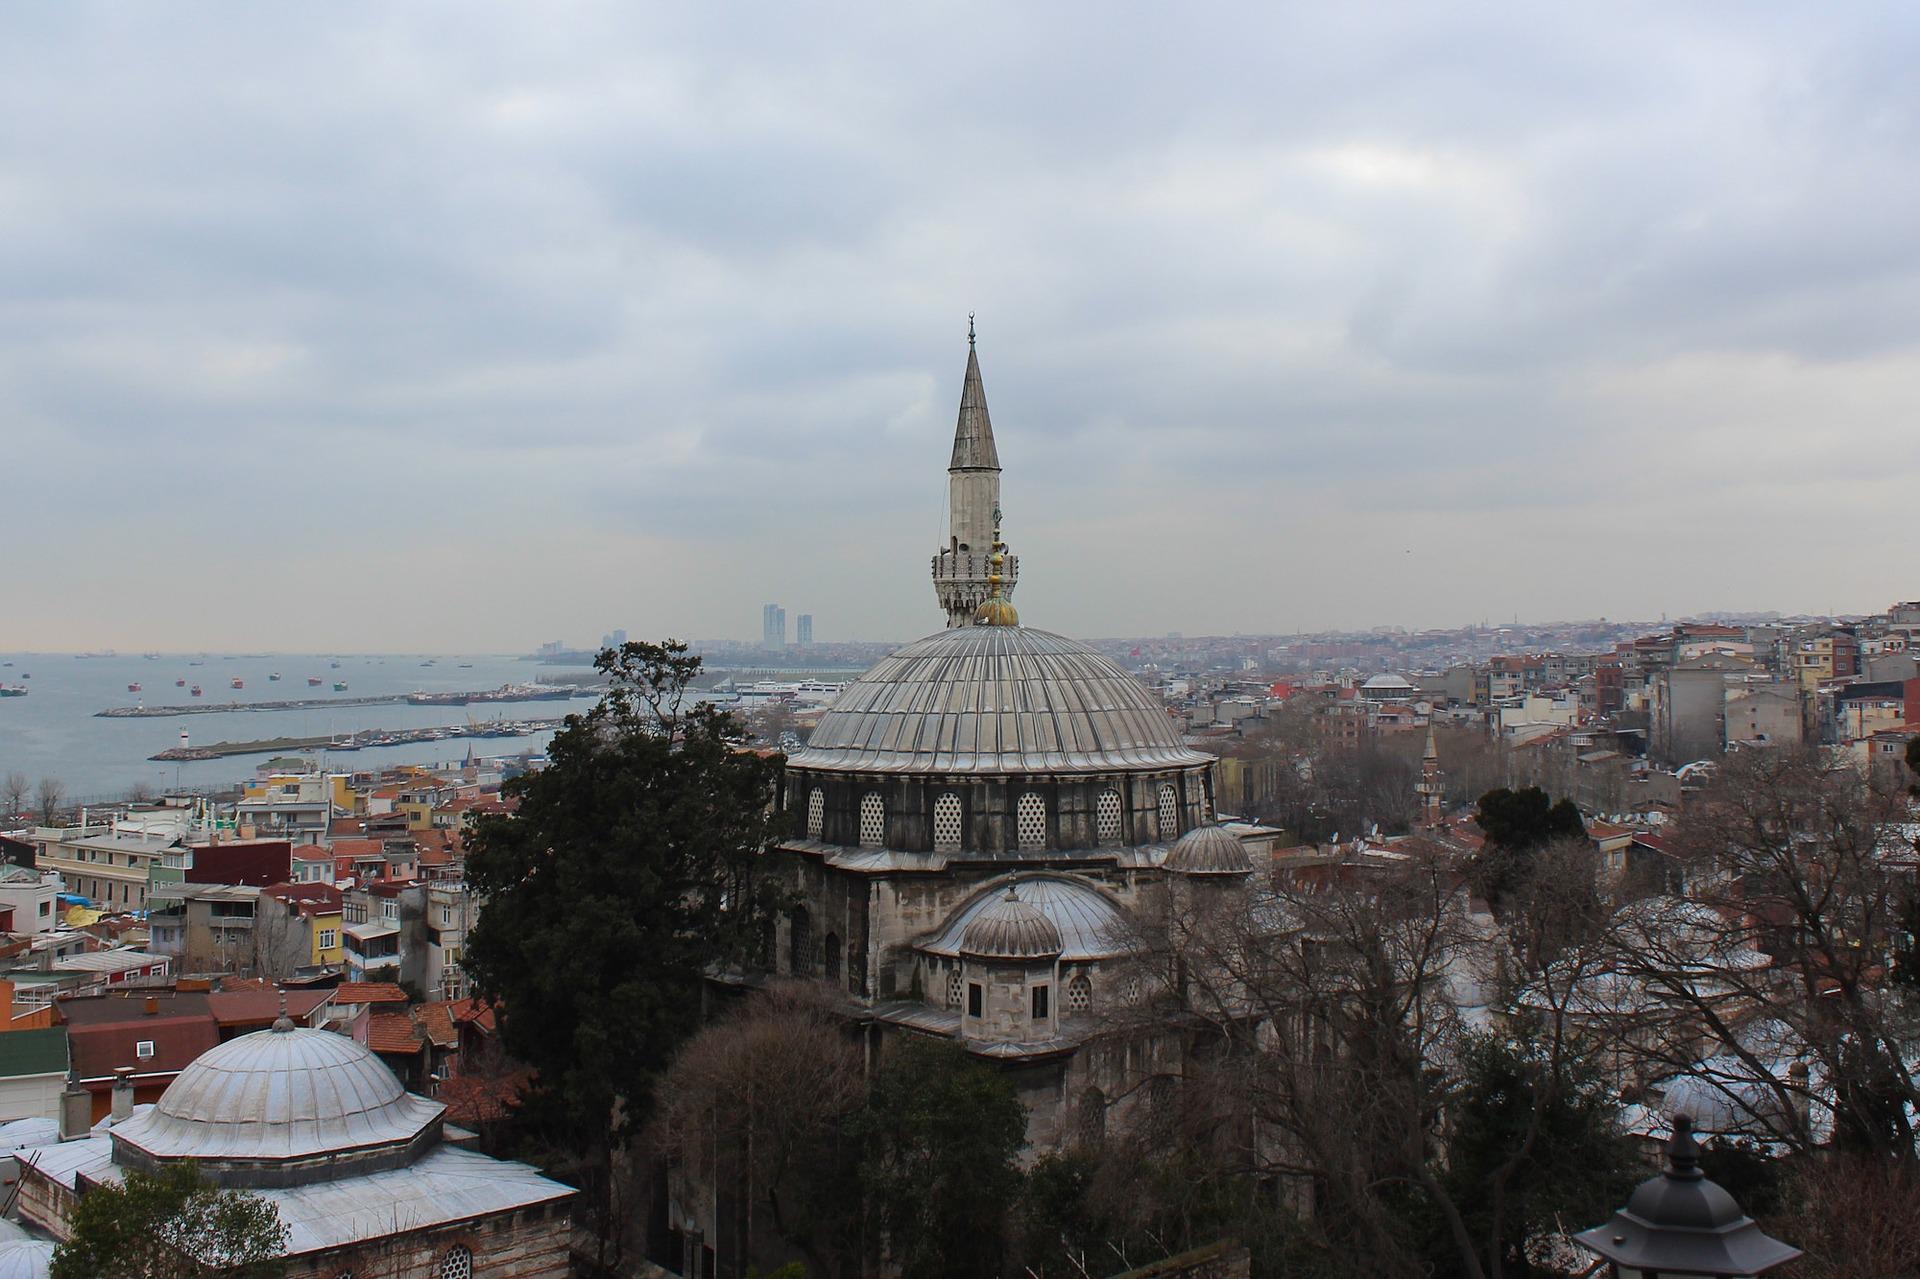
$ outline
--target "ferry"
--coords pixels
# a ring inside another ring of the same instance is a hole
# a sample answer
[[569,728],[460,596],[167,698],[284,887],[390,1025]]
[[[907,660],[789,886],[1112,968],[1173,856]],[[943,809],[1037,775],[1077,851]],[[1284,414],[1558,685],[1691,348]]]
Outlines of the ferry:
[[282,677],[280,673],[275,672],[270,674],[268,678],[270,682],[276,682],[280,681]]
[[335,660],[330,662],[330,669],[339,669],[341,665],[340,661]]
[[307,677],[306,681],[307,687],[318,687],[323,684],[323,680],[319,677]]
[[0,684],[0,697],[19,697],[27,695],[31,691],[21,685]]
[[230,680],[230,687],[236,690],[240,690],[244,688],[244,680],[239,677],[235,677]]
[[348,684],[344,681],[335,681],[332,685],[332,690],[336,692],[343,692],[348,690]]
[[195,683],[189,690],[191,696],[196,697],[202,696],[202,687]]
[[186,680],[182,678],[180,679],[176,679],[175,684],[176,687],[186,687]]
[[132,682],[127,685],[127,691],[130,693],[140,693],[142,690],[142,685],[137,682]]

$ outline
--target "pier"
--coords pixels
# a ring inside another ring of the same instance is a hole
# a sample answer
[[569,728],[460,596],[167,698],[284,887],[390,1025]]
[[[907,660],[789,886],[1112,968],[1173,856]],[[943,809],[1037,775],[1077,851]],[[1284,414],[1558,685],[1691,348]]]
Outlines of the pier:
[[557,700],[564,700],[571,696],[597,696],[600,690],[548,685],[447,693],[413,692],[363,696],[339,696],[253,702],[199,702],[151,706],[115,707],[95,712],[95,717],[120,718],[159,718],[188,715],[243,712],[298,711],[365,706],[409,704],[447,706]]
[[343,736],[287,737],[171,748],[147,757],[155,762],[202,761],[234,756],[292,751],[347,751],[461,738],[517,737],[559,729],[566,722],[562,718],[526,721],[499,721],[477,724],[409,729],[380,729],[364,730]]

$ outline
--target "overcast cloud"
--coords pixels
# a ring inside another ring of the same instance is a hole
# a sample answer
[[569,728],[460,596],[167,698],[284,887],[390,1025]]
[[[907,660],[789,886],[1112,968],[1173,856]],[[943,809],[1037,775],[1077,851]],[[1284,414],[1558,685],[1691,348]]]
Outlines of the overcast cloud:
[[976,311],[1025,621],[1074,634],[1195,633],[1741,609],[1865,611],[1920,594],[1914,554],[1920,449],[1920,14],[1912,4],[1206,6],[475,4],[8,5],[0,14],[0,449],[5,511],[0,647],[520,650],[552,637],[756,635],[762,600],[813,613],[820,639],[910,637],[940,624],[929,584],[969,311]]

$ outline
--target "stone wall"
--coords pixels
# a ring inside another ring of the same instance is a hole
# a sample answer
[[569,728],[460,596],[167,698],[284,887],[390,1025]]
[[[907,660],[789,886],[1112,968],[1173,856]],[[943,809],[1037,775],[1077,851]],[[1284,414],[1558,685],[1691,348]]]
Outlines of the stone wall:
[[402,1233],[357,1246],[295,1257],[285,1279],[332,1279],[349,1272],[357,1279],[439,1279],[440,1269],[454,1248],[465,1247],[472,1255],[471,1275],[485,1279],[565,1279],[571,1272],[569,1253],[570,1220],[567,1208],[563,1205],[533,1208],[436,1229]]

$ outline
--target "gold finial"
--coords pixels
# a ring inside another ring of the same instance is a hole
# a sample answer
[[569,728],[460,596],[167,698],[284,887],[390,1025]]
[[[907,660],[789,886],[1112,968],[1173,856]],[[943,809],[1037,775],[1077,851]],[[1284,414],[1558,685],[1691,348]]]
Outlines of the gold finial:
[[974,312],[969,312],[969,324],[968,337],[970,350],[975,347],[975,335]]
[[1001,534],[1001,510],[996,506],[993,512],[994,525],[992,550],[989,559],[989,577],[990,594],[974,614],[973,625],[1004,626],[1011,627],[1019,625],[1018,615],[1011,602],[1004,597],[1002,590],[1005,549]]

